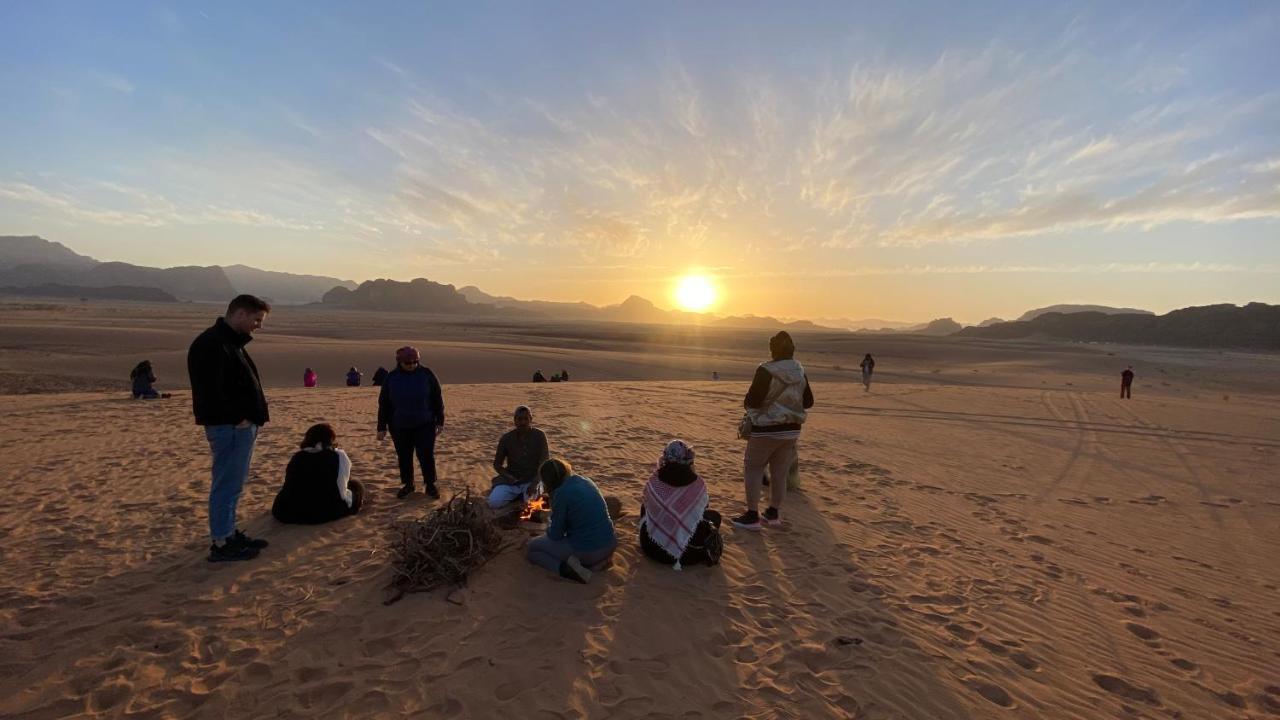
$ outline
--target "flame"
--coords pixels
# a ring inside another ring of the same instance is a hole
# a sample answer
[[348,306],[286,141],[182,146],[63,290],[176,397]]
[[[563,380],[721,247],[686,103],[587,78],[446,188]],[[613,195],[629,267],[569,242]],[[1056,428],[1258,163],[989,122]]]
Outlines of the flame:
[[546,495],[540,495],[527,503],[521,513],[519,519],[525,521],[534,519],[535,514],[550,510],[550,505]]

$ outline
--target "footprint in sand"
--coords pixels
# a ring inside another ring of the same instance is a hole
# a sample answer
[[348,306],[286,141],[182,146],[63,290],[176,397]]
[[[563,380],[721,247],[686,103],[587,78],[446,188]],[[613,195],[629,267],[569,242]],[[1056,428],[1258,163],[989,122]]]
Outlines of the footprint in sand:
[[1124,624],[1128,631],[1142,640],[1150,642],[1158,641],[1161,637],[1158,632],[1146,626],[1136,623],[1128,622]]
[[971,676],[964,679],[965,684],[971,689],[975,691],[985,699],[994,704],[1004,708],[1014,708],[1013,698],[1002,687],[981,678]]
[[1182,670],[1189,672],[1196,672],[1200,667],[1195,663],[1189,660],[1182,658],[1174,658],[1169,661],[1175,666]]
[[1138,687],[1119,677],[1107,674],[1098,673],[1091,676],[1094,683],[1104,690],[1115,695],[1131,700],[1138,701],[1155,706],[1160,705],[1156,692],[1149,688]]

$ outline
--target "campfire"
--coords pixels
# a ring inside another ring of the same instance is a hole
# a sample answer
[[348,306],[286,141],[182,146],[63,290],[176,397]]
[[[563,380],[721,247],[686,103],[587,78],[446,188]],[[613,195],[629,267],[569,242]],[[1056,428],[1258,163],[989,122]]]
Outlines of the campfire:
[[548,496],[544,494],[538,496],[526,504],[519,516],[519,521],[538,522],[544,522],[550,511],[550,505]]

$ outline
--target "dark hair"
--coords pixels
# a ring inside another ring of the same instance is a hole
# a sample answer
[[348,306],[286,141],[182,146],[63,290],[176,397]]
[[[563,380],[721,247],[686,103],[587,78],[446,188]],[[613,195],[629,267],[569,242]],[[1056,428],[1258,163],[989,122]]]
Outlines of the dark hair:
[[547,492],[552,493],[562,485],[565,479],[573,474],[573,468],[568,462],[557,458],[550,458],[542,463],[539,469],[539,476]]
[[326,423],[321,423],[312,426],[307,430],[299,447],[304,449],[313,447],[317,444],[321,444],[323,448],[331,448],[334,444],[336,440],[336,432],[330,424]]
[[677,463],[668,463],[658,468],[657,473],[659,480],[668,485],[675,487],[682,487],[690,484],[698,478],[697,474],[692,465],[684,465]]
[[232,299],[228,306],[226,314],[231,315],[239,310],[243,310],[253,312],[271,312],[271,306],[268,302],[250,294],[241,294]]
[[774,360],[789,359],[794,356],[795,346],[794,342],[790,335],[785,331],[780,331],[770,339],[769,343],[771,355]]
[[144,360],[134,367],[130,374],[130,379],[135,379],[144,373],[150,373],[152,370],[152,366],[150,360]]

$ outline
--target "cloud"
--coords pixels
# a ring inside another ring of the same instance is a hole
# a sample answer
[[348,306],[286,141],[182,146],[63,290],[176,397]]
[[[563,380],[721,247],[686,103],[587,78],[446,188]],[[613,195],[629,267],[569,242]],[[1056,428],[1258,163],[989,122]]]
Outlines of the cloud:
[[353,113],[351,122],[320,124],[291,107],[276,103],[273,120],[292,126],[337,156],[334,161],[251,141],[207,155],[156,151],[114,188],[102,177],[2,184],[0,198],[84,222],[154,226],[221,223],[326,233],[394,252],[421,245],[435,261],[462,263],[479,258],[573,266],[630,263],[650,265],[752,263],[776,253],[977,243],[990,244],[1085,229],[1103,233],[1124,227],[1154,230],[1176,222],[1209,225],[1280,219],[1280,135],[1280,94],[1216,88],[1209,94],[1191,92],[1184,65],[1167,56],[1114,62],[1064,35],[1064,41],[1014,47],[998,42],[893,64],[836,52],[797,53],[786,75],[754,70],[749,63],[721,68],[687,65],[675,54],[637,70],[602,65],[559,94],[489,89],[450,95],[389,57],[372,57],[370,70],[393,88],[375,117]]
[[102,71],[92,71],[90,76],[96,84],[105,89],[122,94],[132,94],[136,89],[134,84],[124,77],[113,73]]

